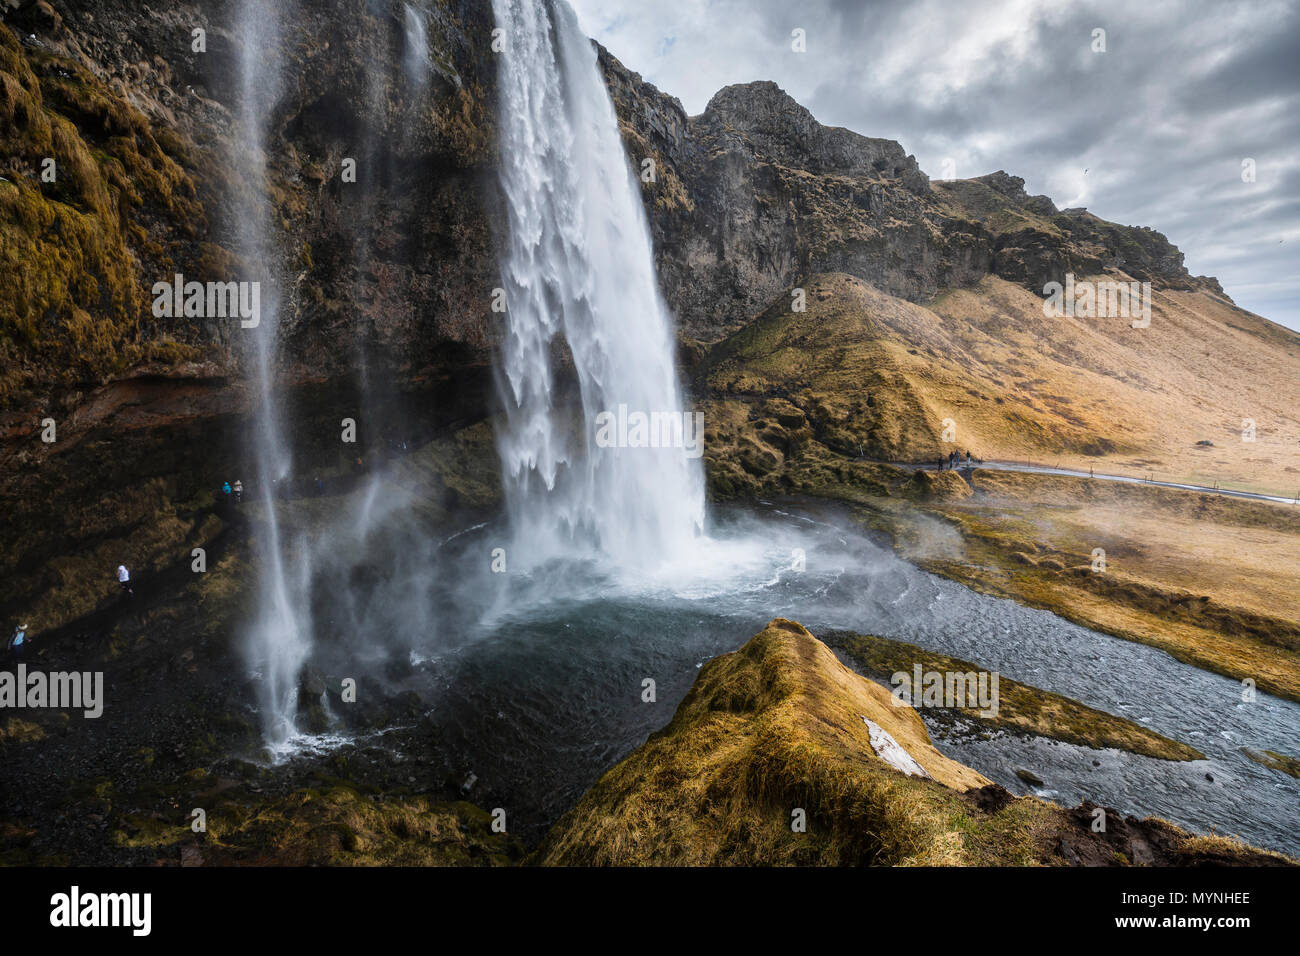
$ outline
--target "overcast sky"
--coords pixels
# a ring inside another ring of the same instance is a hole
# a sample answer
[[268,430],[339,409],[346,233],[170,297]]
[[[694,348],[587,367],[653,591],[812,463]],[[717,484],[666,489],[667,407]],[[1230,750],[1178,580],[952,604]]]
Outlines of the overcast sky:
[[[826,124],[899,141],[932,178],[944,178],[948,159],[961,179],[1002,169],[1025,179],[1029,194],[1046,193],[1059,207],[1084,206],[1103,219],[1156,228],[1181,249],[1192,274],[1216,275],[1236,304],[1298,330],[1300,325],[1300,2],[1221,2],[982,0],[570,0],[584,28],[630,68],[680,100],[690,115],[701,113],[712,95],[726,84],[772,79]],[[805,30],[807,53],[793,52],[791,32]],[[1255,182],[1243,182],[1242,163],[1254,159]],[[1093,52],[1096,29],[1104,30],[1105,52]]]

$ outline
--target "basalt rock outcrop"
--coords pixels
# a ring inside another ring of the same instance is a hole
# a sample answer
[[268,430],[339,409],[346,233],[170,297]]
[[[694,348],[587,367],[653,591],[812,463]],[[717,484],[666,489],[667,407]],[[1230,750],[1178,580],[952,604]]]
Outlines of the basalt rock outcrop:
[[[95,385],[150,364],[169,373],[182,359],[237,374],[249,340],[227,319],[152,316],[152,284],[178,273],[199,282],[241,279],[239,200],[249,189],[238,122],[241,75],[240,4],[231,0],[197,0],[158,8],[106,2],[8,0],[0,33],[0,136],[5,142],[0,199],[6,206],[2,268],[14,280],[2,306],[5,371],[0,401],[12,408],[47,403],[62,387]],[[407,377],[490,347],[489,296],[495,270],[482,184],[491,162],[490,89],[494,71],[484,39],[491,31],[487,5],[453,0],[416,6],[426,23],[428,50],[413,50],[405,4],[332,0],[284,7],[276,56],[281,87],[265,126],[272,224],[280,256],[275,281],[285,305],[280,319],[286,373],[297,380],[353,373],[359,351],[369,363]],[[357,187],[340,175],[345,158],[357,162]],[[56,161],[57,181],[41,181],[45,159]],[[412,57],[422,62],[418,82],[409,73]]]
[[1158,231],[1106,223],[1082,209],[1058,210],[1048,197],[1026,195],[1023,180],[1000,171],[970,180],[932,182],[898,143],[824,125],[771,81],[730,86],[715,94],[701,115],[688,118],[678,101],[660,92],[602,48],[600,60],[617,107],[632,164],[640,171],[646,158],[655,160],[654,182],[642,176],[665,292],[686,334],[711,342],[743,324],[812,273],[839,272],[867,281],[888,294],[914,302],[926,302],[944,289],[972,286],[992,274],[1040,292],[1047,281],[1117,269],[1159,287],[1223,293],[1215,279],[1189,276],[1181,253]]

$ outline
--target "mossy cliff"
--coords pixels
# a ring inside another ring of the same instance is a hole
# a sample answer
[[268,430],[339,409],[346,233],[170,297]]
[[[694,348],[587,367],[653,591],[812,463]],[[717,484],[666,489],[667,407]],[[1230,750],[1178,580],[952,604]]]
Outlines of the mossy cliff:
[[206,223],[183,149],[173,132],[157,125],[79,63],[32,42],[25,46],[9,26],[0,24],[0,138],[7,146],[0,164],[0,275],[5,276],[5,295],[0,298],[0,408],[18,402],[25,392],[98,381],[148,361],[170,365],[197,356],[195,350],[175,340],[178,329],[149,329],[147,322],[151,284],[193,253]]
[[[796,623],[777,618],[738,651],[707,662],[670,724],[602,777],[577,806],[557,823],[532,861],[545,865],[990,865],[1160,863],[1285,864],[1286,858],[1219,838],[1197,838],[1164,821],[1128,818],[1109,810],[1107,833],[1091,833],[1091,806],[1067,810],[1031,797],[1017,798],[935,750],[916,711],[895,706],[886,689],[848,670],[825,645]],[[908,771],[899,769],[898,747],[914,762]]]
[[[15,0],[0,24],[0,135],[9,146],[0,169],[0,271],[14,290],[0,310],[0,409],[44,409],[70,388],[85,389],[140,370],[186,375],[183,363],[202,360],[208,373],[237,371],[249,344],[228,319],[192,317],[157,320],[151,313],[153,284],[182,273],[188,281],[234,281],[265,265],[240,259],[241,211],[253,188],[240,129],[240,5],[219,0],[192,0],[157,9],[115,3]],[[439,365],[483,358],[494,334],[488,305],[495,271],[488,226],[493,136],[488,95],[494,72],[483,39],[490,33],[490,10],[476,3],[432,0],[418,7],[427,24],[428,50],[407,50],[403,4],[332,0],[298,7],[270,49],[283,81],[265,121],[269,211],[265,225],[278,246],[270,277],[282,305],[283,368],[289,380],[352,375],[358,349],[406,382]],[[411,96],[403,63],[420,56],[428,63],[424,96]],[[344,182],[343,159],[356,160],[356,183]]]
[[[223,528],[211,505],[222,481],[252,477],[248,459],[251,401],[244,370],[251,340],[230,318],[154,318],[152,285],[181,273],[190,281],[234,281],[250,274],[237,240],[251,184],[239,129],[239,4],[217,0],[146,6],[91,0],[9,0],[0,27],[0,283],[0,494],[8,504],[0,515],[0,571],[8,581],[0,614],[24,616],[41,632],[92,610],[112,593],[111,569],[121,562],[147,577],[179,564]],[[494,72],[485,44],[492,18],[487,5],[449,0],[417,5],[427,21],[428,50],[407,50],[401,2],[332,1],[299,6],[275,50],[285,82],[266,122],[270,231],[280,252],[271,279],[282,293],[280,369],[297,467],[326,470],[339,464],[339,420],[358,420],[362,455],[397,439],[417,448],[453,425],[484,417],[493,330],[489,306],[495,271],[488,220],[492,184],[489,91]],[[422,52],[428,59],[426,95],[409,96],[403,63]],[[343,158],[358,160],[358,183],[342,182]],[[204,30],[205,49],[195,50],[195,30]]]

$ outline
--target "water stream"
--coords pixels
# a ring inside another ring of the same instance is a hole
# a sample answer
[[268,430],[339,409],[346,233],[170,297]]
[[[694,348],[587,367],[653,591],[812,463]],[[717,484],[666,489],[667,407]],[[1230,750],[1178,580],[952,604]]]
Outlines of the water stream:
[[[644,208],[592,47],[566,4],[529,0],[492,0],[505,45],[499,64],[501,183],[509,229],[501,264],[506,312],[498,381],[502,414],[497,432],[507,514],[440,542],[421,539],[401,500],[370,481],[355,525],[319,545],[311,588],[309,551],[281,540],[269,481],[260,481],[268,520],[262,602],[249,647],[263,689],[262,716],[272,749],[294,744],[297,685],[315,623],[320,667],[380,680],[397,654],[414,663],[417,684],[447,747],[495,793],[508,795],[514,825],[537,833],[573,804],[598,776],[668,722],[704,660],[736,649],[774,616],[790,617],[814,631],[849,629],[917,643],[1131,719],[1201,749],[1208,759],[1180,764],[1004,733],[987,740],[935,725],[939,748],[1019,793],[1026,789],[1014,771],[1025,767],[1044,779],[1043,794],[1069,805],[1086,798],[1136,814],[1157,814],[1203,832],[1215,827],[1259,844],[1299,852],[1300,782],[1244,758],[1241,747],[1293,750],[1300,737],[1300,706],[1265,696],[1242,704],[1238,683],[1182,664],[1155,649],[1098,634],[1046,613],[968,590],[909,565],[859,531],[846,509],[810,503],[723,510],[705,519],[702,468],[689,443],[688,416],[675,368],[673,323],[658,290]],[[245,0],[243,138],[264,180],[263,120],[276,89],[274,4]],[[266,297],[257,350],[257,453],[264,478],[288,472],[274,386],[275,299]],[[682,423],[666,442],[640,443],[624,428],[602,434],[599,424],[608,412]],[[272,261],[264,198],[245,209],[244,250],[253,261]],[[419,11],[405,7],[405,66],[415,86],[424,78],[425,27]],[[656,702],[641,699],[646,677],[657,683]]]

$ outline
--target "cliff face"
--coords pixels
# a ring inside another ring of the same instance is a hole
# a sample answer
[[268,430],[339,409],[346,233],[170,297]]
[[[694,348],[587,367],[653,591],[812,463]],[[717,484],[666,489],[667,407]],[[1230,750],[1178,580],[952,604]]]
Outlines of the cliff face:
[[[149,363],[170,374],[181,360],[203,363],[203,375],[238,373],[249,340],[228,319],[153,318],[151,286],[178,273],[201,282],[240,279],[256,264],[239,261],[240,200],[249,194],[247,150],[237,137],[242,55],[236,0],[192,0],[159,8],[90,0],[8,0],[0,36],[0,133],[7,145],[0,190],[6,213],[0,263],[18,292],[0,304],[5,365],[0,402],[11,408],[41,406],[65,388],[92,385]],[[349,374],[358,353],[409,378],[463,350],[484,354],[491,344],[488,304],[495,273],[485,192],[491,158],[490,88],[494,67],[482,39],[491,32],[490,8],[467,0],[412,4],[332,0],[293,6],[274,52],[281,68],[279,95],[265,124],[272,230],[276,234],[285,366],[292,379]],[[429,48],[417,51],[407,17],[423,17]],[[343,181],[344,159],[356,160],[358,185]],[[55,183],[40,179],[46,157],[58,162]],[[194,30],[203,30],[203,51],[194,50]]]
[[727,87],[714,96],[700,116],[687,118],[678,100],[666,96],[600,48],[600,61],[617,107],[630,158],[637,169],[646,157],[656,160],[656,182],[643,182],[665,292],[686,334],[711,342],[740,326],[812,273],[839,272],[870,282],[885,293],[914,302],[927,302],[943,289],[973,286],[988,274],[1007,279],[1039,293],[1045,282],[1117,268],[1160,287],[1223,293],[1214,280],[1189,276],[1181,253],[1158,232],[1106,223],[1080,209],[1059,211],[1047,196],[1027,196],[1022,179],[999,172],[970,180],[932,183],[898,143],[823,125],[773,83],[765,81]]
[[[240,260],[240,210],[255,186],[237,133],[242,55],[237,0],[193,0],[155,6],[98,0],[2,0],[0,9],[0,366],[0,564],[7,583],[0,610],[50,606],[33,625],[48,628],[88,610],[103,593],[108,569],[123,561],[144,572],[163,570],[216,533],[208,508],[220,481],[249,476],[245,371],[253,339],[231,318],[154,318],[152,286],[179,273],[188,281],[239,281],[264,264]],[[492,166],[490,6],[471,0],[390,1],[326,0],[281,7],[280,87],[265,123],[269,231],[277,242],[271,277],[282,298],[280,367],[289,385],[296,466],[306,469],[336,464],[339,419],[366,409],[363,442],[398,422],[412,441],[451,418],[482,416],[493,329],[488,306],[496,272],[489,221],[495,179]],[[418,50],[408,17],[421,16],[428,45]],[[344,159],[357,162],[356,184],[342,178]],[[54,442],[42,441],[47,418],[55,422]],[[49,158],[55,162],[53,181],[42,178]]]
[[[94,0],[6,0],[0,39],[0,132],[7,144],[0,195],[6,211],[0,261],[16,292],[0,304],[4,365],[0,406],[28,411],[51,407],[67,393],[136,371],[206,377],[238,374],[247,340],[227,319],[153,318],[151,286],[178,273],[197,281],[238,279],[251,265],[239,260],[237,209],[250,188],[237,130],[241,53],[236,0],[188,0],[159,9]],[[281,65],[280,90],[266,123],[273,231],[277,235],[285,368],[291,380],[349,378],[360,364],[381,378],[410,383],[435,371],[488,362],[497,330],[488,306],[495,279],[491,7],[469,0],[328,0],[293,7],[274,54]],[[1111,224],[1024,193],[1022,180],[1000,173],[961,182],[932,183],[898,144],[823,125],[770,81],[722,89],[697,118],[599,48],[632,163],[654,160],[654,179],[643,183],[665,293],[687,336],[713,342],[760,313],[809,273],[843,272],[914,303],[993,274],[1037,290],[1050,279],[1116,267],[1161,286],[1219,292],[1216,283],[1190,278],[1177,251],[1158,233]],[[40,180],[45,158],[58,161],[57,183]],[[346,158],[356,160],[359,187],[340,174]],[[195,29],[205,30],[203,52],[192,49]],[[411,27],[412,16],[422,22],[426,42]]]

